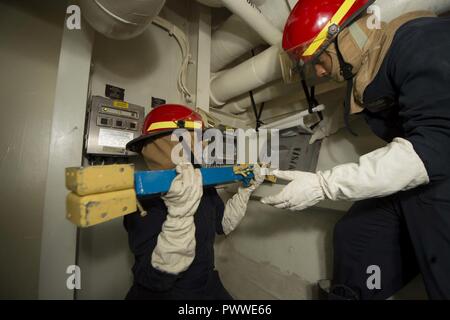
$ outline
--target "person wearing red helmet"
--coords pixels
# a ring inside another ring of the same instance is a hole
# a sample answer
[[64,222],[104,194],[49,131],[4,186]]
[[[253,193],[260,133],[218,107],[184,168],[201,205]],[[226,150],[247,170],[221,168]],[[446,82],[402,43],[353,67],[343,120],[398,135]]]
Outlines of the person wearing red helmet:
[[[335,299],[388,299],[420,272],[423,278],[429,297],[433,299],[450,299],[450,181],[450,90],[450,19],[437,17],[430,12],[411,12],[400,16],[388,24],[380,22],[379,28],[373,26],[373,17],[367,14],[367,9],[375,1],[361,0],[299,0],[287,22],[282,45],[302,73],[308,65],[313,66],[318,77],[329,77],[337,81],[347,82],[344,123],[349,127],[348,115],[358,113],[363,116],[375,134],[386,141],[387,145],[361,157],[358,163],[343,164],[330,170],[314,173],[304,172],[275,171],[274,176],[291,181],[279,194],[262,199],[262,203],[295,211],[306,209],[325,199],[354,201],[352,208],[334,228],[334,277],[329,297]],[[380,270],[378,285],[368,285],[371,275],[369,270]],[[305,92],[311,95],[304,81]]]
[[[133,267],[134,283],[127,295],[126,299],[157,299],[195,300],[200,299],[225,300],[233,299],[224,287],[214,266],[214,242],[216,234],[228,234],[236,228],[244,216],[250,195],[264,181],[257,168],[254,179],[248,188],[241,188],[225,205],[214,187],[203,188],[201,172],[192,165],[193,160],[175,163],[171,156],[173,148],[180,142],[171,140],[172,132],[177,129],[187,129],[193,136],[195,130],[203,130],[204,126],[201,115],[185,106],[177,105],[163,105],[152,110],[146,117],[141,136],[127,144],[127,149],[141,154],[150,170],[165,170],[175,168],[178,174],[172,183],[168,193],[160,197],[139,199],[147,214],[143,215],[139,212],[125,216],[124,225],[128,233],[130,247],[135,257],[135,263]],[[193,148],[187,144],[187,149]]]

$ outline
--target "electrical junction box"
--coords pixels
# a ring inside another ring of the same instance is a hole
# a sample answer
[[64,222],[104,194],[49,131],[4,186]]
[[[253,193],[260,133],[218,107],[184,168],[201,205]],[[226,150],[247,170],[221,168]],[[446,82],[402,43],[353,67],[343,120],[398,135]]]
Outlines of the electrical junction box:
[[294,170],[310,172],[315,172],[316,170],[321,147],[321,141],[317,141],[312,144],[309,143],[311,136],[310,134],[306,134],[302,132],[295,132],[295,130],[282,130],[280,133],[279,145],[280,145],[279,153],[280,161],[279,166],[281,170]]
[[135,153],[125,149],[127,143],[136,138],[141,134],[145,113],[145,108],[122,101],[109,99],[99,96],[93,96],[88,110],[86,139],[85,144],[86,154],[91,155],[110,157],[124,157],[137,155]]

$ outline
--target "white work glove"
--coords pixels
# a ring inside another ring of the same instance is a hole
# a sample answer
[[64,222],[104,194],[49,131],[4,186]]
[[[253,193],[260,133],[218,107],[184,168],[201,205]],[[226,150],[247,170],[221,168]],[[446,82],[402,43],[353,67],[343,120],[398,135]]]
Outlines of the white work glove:
[[256,164],[253,171],[254,173],[254,177],[251,182],[249,187],[245,188],[240,187],[237,192],[232,198],[228,200],[225,207],[224,214],[222,221],[223,230],[226,235],[230,234],[239,224],[245,215],[247,207],[248,202],[252,193],[264,182],[265,176],[261,174],[261,168]]
[[323,113],[323,120],[314,128],[312,136],[309,143],[312,144],[317,141],[323,140],[323,139],[332,135],[339,131],[341,128],[345,127],[344,116],[344,112],[343,107],[336,107],[332,109],[328,108],[327,107]]
[[383,147],[361,157],[358,164],[351,163],[338,166],[328,171],[314,173],[282,171],[275,170],[273,174],[281,179],[292,180],[278,195],[264,198],[260,202],[276,207],[296,211],[303,210],[316,204],[322,199],[357,201],[377,197],[382,197],[414,188],[420,185],[429,183],[429,178],[425,166],[409,141],[397,137],[393,142]]
[[158,237],[157,244],[153,252],[151,260],[152,266],[156,269],[171,274],[178,274],[188,269],[195,257],[195,250],[196,246],[195,233],[194,215],[198,208],[203,194],[202,178],[200,170],[194,170],[192,164],[188,163],[177,165],[176,170],[178,174],[172,182],[171,186],[167,194],[162,198],[167,208],[168,213],[161,232]]
[[262,203],[274,206],[275,208],[282,209],[288,209],[294,211],[299,211],[315,205],[320,201],[324,200],[325,196],[320,184],[319,178],[317,174],[307,172],[295,171],[284,171],[276,170],[271,173],[278,178],[284,180],[291,181],[278,195],[261,199]]

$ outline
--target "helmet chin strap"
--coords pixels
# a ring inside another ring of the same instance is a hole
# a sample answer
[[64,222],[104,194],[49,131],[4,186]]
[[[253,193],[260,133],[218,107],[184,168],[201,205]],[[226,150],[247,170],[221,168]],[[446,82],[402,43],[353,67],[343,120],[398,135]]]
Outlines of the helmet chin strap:
[[[315,86],[311,86],[310,90],[309,88],[306,79],[304,68],[298,64],[297,65],[297,69],[300,76],[301,80],[302,87],[308,104],[308,110],[310,114],[314,113],[314,108],[320,105],[318,101],[315,96]],[[317,113],[321,121],[322,119],[323,121],[323,116],[321,111],[317,112]],[[317,124],[310,128],[313,129]]]
[[319,103],[315,97],[315,88],[313,85],[310,90],[307,84],[304,69],[304,67],[303,67],[298,64],[297,63],[297,67],[301,80],[302,87],[308,104],[308,109],[309,113],[313,113],[314,111],[313,109],[319,105]]
[[351,128],[349,122],[349,117],[351,109],[351,101],[353,89],[353,80],[355,76],[352,71],[354,67],[349,63],[345,61],[343,56],[339,48],[338,41],[338,36],[336,36],[334,42],[336,49],[336,51],[340,66],[340,72],[346,82],[347,80],[347,88],[346,95],[344,103],[344,122],[347,129],[353,136],[358,136]]

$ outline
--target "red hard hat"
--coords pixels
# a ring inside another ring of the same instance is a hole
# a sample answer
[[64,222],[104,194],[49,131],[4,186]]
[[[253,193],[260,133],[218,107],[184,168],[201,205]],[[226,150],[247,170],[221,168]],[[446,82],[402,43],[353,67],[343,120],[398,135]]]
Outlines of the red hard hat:
[[284,30],[282,46],[285,51],[296,61],[301,60],[305,62],[319,55],[331,44],[331,40],[335,38],[342,30],[350,24],[376,0],[299,0],[289,16]]
[[179,128],[184,128],[189,130],[200,129],[204,128],[203,120],[200,114],[185,106],[173,104],[166,104],[155,108],[146,116],[142,130],[141,136],[129,142],[126,146],[127,150],[133,151],[139,153],[142,149],[145,143],[147,143],[154,137],[170,133]]

